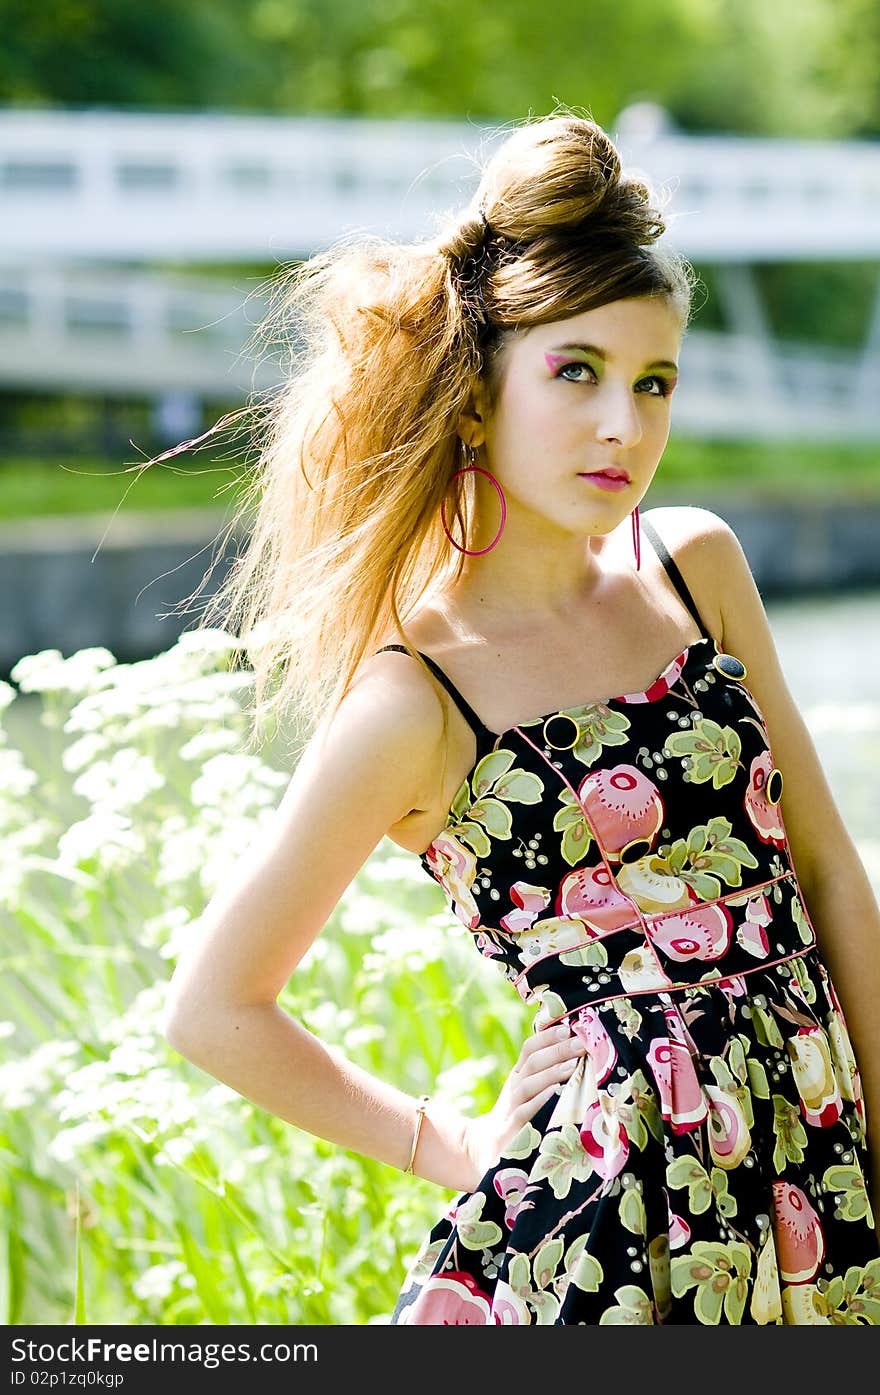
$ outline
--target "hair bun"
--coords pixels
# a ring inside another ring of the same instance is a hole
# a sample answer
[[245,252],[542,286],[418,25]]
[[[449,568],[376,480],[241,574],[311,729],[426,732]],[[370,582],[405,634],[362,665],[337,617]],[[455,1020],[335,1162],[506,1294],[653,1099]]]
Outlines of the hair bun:
[[648,187],[638,179],[622,176],[620,155],[607,133],[592,120],[572,115],[560,115],[523,125],[513,131],[486,164],[478,197],[493,232],[517,243],[532,241],[548,233],[589,232],[617,235],[641,243],[654,241],[665,229]]

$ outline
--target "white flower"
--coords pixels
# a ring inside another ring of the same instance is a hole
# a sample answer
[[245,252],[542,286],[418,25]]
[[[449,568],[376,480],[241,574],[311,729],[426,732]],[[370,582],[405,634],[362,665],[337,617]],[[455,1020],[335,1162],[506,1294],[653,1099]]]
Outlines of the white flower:
[[228,808],[230,800],[234,800],[239,811],[244,807],[263,807],[276,802],[276,791],[289,782],[289,775],[270,767],[258,757],[239,752],[218,754],[206,760],[200,775],[194,780],[191,789],[191,797],[195,805]]
[[83,862],[96,859],[102,871],[110,871],[127,866],[146,857],[146,847],[144,837],[133,829],[131,819],[110,809],[98,809],[91,815],[71,825],[58,839],[58,861],[63,870],[66,865],[76,869]]
[[239,750],[241,742],[240,738],[235,732],[221,726],[200,731],[180,748],[180,756],[186,760],[202,760],[221,752],[235,752]]
[[89,733],[66,747],[61,756],[62,767],[69,772],[74,772],[90,764],[98,755],[103,753],[107,747],[107,742],[103,737],[94,733]]
[[30,1106],[40,1094],[44,1095],[56,1087],[66,1072],[67,1064],[78,1057],[80,1049],[79,1043],[72,1041],[50,1041],[37,1046],[29,1055],[0,1066],[0,1102],[5,1110]]
[[106,809],[123,810],[137,805],[151,793],[163,787],[165,782],[151,757],[141,754],[133,748],[127,747],[114,752],[109,760],[96,761],[74,781],[73,791],[88,800],[90,804]]
[[13,747],[0,747],[0,799],[7,799],[11,802],[21,800],[38,782],[39,776],[27,766],[20,751]]
[[16,695],[16,689],[7,682],[0,680],[0,711],[2,711],[11,704]]
[[108,649],[101,647],[80,649],[64,660],[59,649],[50,648],[21,658],[11,670],[10,676],[23,692],[62,692],[77,693],[89,691],[100,673],[116,665],[116,658]]
[[186,1266],[180,1261],[174,1260],[164,1263],[151,1266],[132,1282],[132,1290],[139,1299],[146,1301],[153,1299],[164,1299],[170,1296],[174,1288],[187,1273]]

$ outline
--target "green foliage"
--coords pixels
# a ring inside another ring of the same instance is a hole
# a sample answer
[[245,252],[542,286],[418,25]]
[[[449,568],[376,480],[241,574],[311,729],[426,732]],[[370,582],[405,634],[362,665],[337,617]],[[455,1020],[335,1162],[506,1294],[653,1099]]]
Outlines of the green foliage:
[[[120,665],[106,649],[81,650],[66,660],[52,650],[21,660],[0,690],[0,833],[5,849],[0,884],[0,1098],[0,1321],[11,1324],[83,1322],[125,1324],[361,1324],[386,1321],[422,1236],[455,1195],[289,1126],[183,1060],[165,1041],[161,1026],[167,981],[207,901],[248,846],[263,837],[289,775],[279,761],[242,754],[246,725],[241,698],[249,674],[231,671],[229,637],[212,631],[184,635],[172,649],[146,662]],[[279,999],[284,1009],[358,1065],[416,1095],[426,1090],[469,1115],[490,1108],[530,1026],[528,1011],[493,967],[481,958],[415,860],[386,840],[364,866]],[[12,744],[14,708],[31,701],[39,708],[40,745]]]
[[546,14],[528,0],[488,0],[477,6],[451,0],[197,0],[155,0],[150,6],[125,6],[114,0],[60,0],[49,8],[3,0],[4,40],[0,54],[0,100],[16,104],[106,105],[476,119],[502,122],[549,110],[557,102],[585,106],[605,125],[633,100],[662,103],[685,128],[823,137],[876,134],[880,128],[880,13],[872,0],[743,0],[733,6],[720,0],[597,0],[587,8],[575,0],[559,0]]

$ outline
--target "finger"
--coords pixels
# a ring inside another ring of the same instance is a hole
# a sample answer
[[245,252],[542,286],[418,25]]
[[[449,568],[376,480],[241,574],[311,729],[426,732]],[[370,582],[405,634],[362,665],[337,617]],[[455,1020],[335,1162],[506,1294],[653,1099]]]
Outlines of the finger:
[[535,1069],[544,1069],[556,1062],[562,1060],[568,1060],[579,1057],[586,1049],[586,1044],[577,1035],[571,1034],[562,1039],[545,1044],[540,1050],[533,1052],[526,1067],[526,1071],[530,1072]]
[[551,1098],[557,1090],[557,1085],[553,1084],[547,1087],[536,1096],[512,1112],[511,1121],[515,1128],[519,1128],[533,1117],[547,1100]]
[[552,1045],[569,1039],[572,1034],[566,1020],[533,1033],[524,1040],[520,1053],[520,1059],[528,1059],[531,1055]]
[[530,1073],[517,1083],[512,1092],[512,1098],[518,1105],[527,1103],[548,1088],[552,1088],[572,1075],[578,1063],[578,1058],[568,1057],[567,1059],[555,1061],[543,1070]]

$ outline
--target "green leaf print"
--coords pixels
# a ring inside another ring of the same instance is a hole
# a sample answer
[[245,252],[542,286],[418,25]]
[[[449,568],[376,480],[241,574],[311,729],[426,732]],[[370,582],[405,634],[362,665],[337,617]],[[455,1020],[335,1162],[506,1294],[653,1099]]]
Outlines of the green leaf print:
[[510,1261],[508,1273],[508,1283],[511,1289],[523,1298],[531,1289],[531,1269],[529,1259],[527,1255],[517,1252]]
[[791,900],[790,907],[791,915],[801,941],[806,945],[812,944],[814,938],[812,929],[808,922],[801,902],[795,893]]
[[547,1133],[541,1139],[538,1158],[532,1170],[531,1177],[535,1181],[547,1178],[557,1199],[562,1199],[568,1195],[573,1181],[586,1181],[592,1174],[592,1162],[581,1142],[578,1126],[566,1122],[560,1130]]
[[565,1267],[572,1284],[584,1292],[598,1292],[604,1279],[604,1272],[599,1261],[593,1254],[584,1251],[589,1239],[589,1234],[577,1238],[566,1254]]
[[721,1168],[713,1167],[711,1172],[710,1181],[717,1209],[722,1216],[731,1217],[737,1214],[737,1202],[735,1197],[730,1195],[728,1189],[728,1174]]
[[836,1193],[836,1216],[844,1220],[859,1221],[868,1215],[871,1209],[867,1194],[864,1176],[858,1167],[835,1164],[828,1168],[823,1175],[823,1184],[826,1189]]
[[480,823],[491,837],[496,838],[509,839],[512,831],[512,816],[510,811],[500,800],[493,798],[482,798],[473,804],[469,811],[471,819]]
[[508,776],[496,785],[494,792],[498,798],[514,802],[528,804],[535,804],[540,802],[544,788],[543,783],[537,775],[523,770],[518,769],[510,772]]
[[511,768],[516,757],[514,752],[508,749],[500,748],[483,757],[474,770],[471,782],[474,796],[478,798],[488,793],[495,783],[503,777]]
[[715,899],[721,894],[721,881],[730,886],[742,886],[742,867],[758,867],[757,859],[743,841],[731,836],[732,824],[722,816],[715,816],[705,825],[698,825],[691,829],[686,839],[677,839],[665,854],[664,861],[673,875],[679,876],[705,899]]
[[667,1183],[671,1189],[688,1188],[688,1210],[697,1216],[708,1210],[712,1200],[713,1191],[709,1176],[697,1158],[682,1155],[672,1160],[667,1167]]
[[554,815],[553,824],[554,831],[563,833],[561,845],[562,854],[571,866],[577,866],[592,845],[592,836],[584,815],[573,794],[569,789],[565,788],[558,795],[561,806]]
[[504,802],[539,803],[545,786],[538,776],[521,769],[511,769],[516,753],[502,748],[488,754],[478,763],[469,782],[465,780],[456,795],[450,810],[450,822],[446,826],[479,857],[487,857],[491,851],[491,838],[510,839],[512,827],[512,817]]
[[746,1246],[737,1242],[728,1243],[695,1241],[689,1253],[673,1258],[671,1262],[671,1285],[675,1297],[683,1297],[691,1288],[696,1289],[694,1307],[698,1321],[705,1325],[719,1325],[723,1311],[730,1325],[739,1324],[745,1304],[748,1288],[748,1277],[751,1271],[751,1253]]
[[710,1176],[695,1157],[681,1156],[672,1161],[667,1168],[667,1182],[670,1188],[679,1189],[686,1186],[688,1190],[688,1210],[696,1216],[708,1210],[714,1200],[717,1211],[724,1217],[733,1217],[737,1211],[737,1199],[729,1194],[727,1173],[721,1168],[713,1167]]
[[729,726],[722,728],[715,722],[703,716],[694,718],[691,729],[672,733],[665,739],[664,750],[667,754],[675,756],[690,756],[691,762],[687,773],[690,783],[706,783],[711,779],[716,790],[733,780],[738,765],[741,752],[741,743],[738,733]]
[[880,1258],[869,1261],[864,1267],[854,1266],[847,1270],[845,1277],[835,1276],[830,1279],[824,1292],[816,1292],[814,1300],[818,1312],[833,1325],[880,1325]]
[[654,1325],[653,1306],[647,1294],[640,1287],[633,1285],[626,1285],[616,1289],[614,1295],[617,1300],[618,1306],[606,1309],[600,1317],[599,1325]]
[[456,1211],[456,1226],[459,1239],[465,1248],[473,1250],[481,1250],[497,1244],[502,1239],[502,1231],[495,1222],[480,1220],[487,1198],[483,1192],[477,1190]]
[[[579,729],[579,736],[572,750],[575,758],[588,767],[594,765],[600,758],[605,748],[625,745],[629,739],[627,735],[630,728],[629,719],[622,713],[614,711],[604,704],[589,704],[568,710],[565,715],[572,717]],[[543,725],[544,718],[523,725]]]
[[765,1068],[760,1061],[749,1057],[747,1061],[748,1082],[751,1093],[754,1098],[765,1099],[770,1099],[770,1089]]
[[519,1160],[523,1159],[530,1155],[538,1145],[540,1138],[539,1132],[530,1122],[526,1122],[510,1143],[506,1147],[503,1154],[504,1158]]
[[620,1223],[633,1234],[644,1236],[646,1232],[646,1218],[645,1209],[641,1194],[635,1187],[625,1188],[621,1196],[619,1207]]
[[797,981],[805,1003],[816,1003],[816,989],[809,974],[806,966],[802,959],[793,959],[791,963],[792,975]]
[[774,1111],[773,1127],[776,1138],[773,1155],[773,1165],[778,1174],[783,1172],[787,1161],[798,1163],[804,1160],[804,1150],[807,1144],[807,1135],[801,1122],[799,1108],[793,1105],[783,1096],[777,1094],[772,1096]]
[[766,999],[762,1003],[756,998],[751,1001],[751,1021],[758,1041],[761,1046],[782,1049],[785,1044],[773,1012],[766,1007]]
[[418,1253],[417,1258],[410,1271],[410,1277],[413,1283],[422,1283],[429,1277],[432,1272],[435,1262],[439,1258],[446,1241],[442,1238],[435,1241],[426,1243],[422,1250]]
[[557,1237],[545,1243],[538,1252],[534,1260],[534,1281],[538,1289],[545,1289],[551,1282],[555,1276],[557,1267],[563,1255],[564,1249],[564,1241]]
[[491,842],[485,831],[479,824],[467,820],[455,826],[453,832],[459,841],[468,845],[478,858],[486,858],[491,851]]
[[596,940],[578,948],[559,953],[560,962],[569,966],[578,967],[604,968],[608,962],[607,950],[600,940]]

